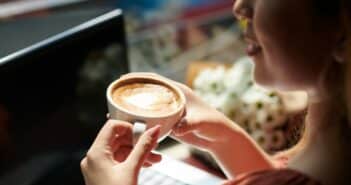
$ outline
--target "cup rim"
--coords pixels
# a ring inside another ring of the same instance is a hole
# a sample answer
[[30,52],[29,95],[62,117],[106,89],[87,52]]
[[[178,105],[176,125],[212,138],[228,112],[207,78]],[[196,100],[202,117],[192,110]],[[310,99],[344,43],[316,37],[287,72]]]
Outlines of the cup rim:
[[[126,77],[124,76],[112,82],[108,87],[106,93],[107,99],[110,104],[120,111],[136,117],[150,119],[168,118],[178,114],[179,113],[184,111],[186,103],[186,99],[184,94],[179,87],[165,80],[157,78],[158,77],[147,76],[139,75],[141,76],[136,76]],[[117,84],[124,81],[129,79],[133,79],[148,80],[159,82],[162,84],[166,85],[173,89],[178,95],[181,102],[180,101],[180,106],[175,110],[167,114],[159,116],[150,116],[138,114],[132,112],[120,106],[114,102],[111,95],[113,90],[116,85]]]

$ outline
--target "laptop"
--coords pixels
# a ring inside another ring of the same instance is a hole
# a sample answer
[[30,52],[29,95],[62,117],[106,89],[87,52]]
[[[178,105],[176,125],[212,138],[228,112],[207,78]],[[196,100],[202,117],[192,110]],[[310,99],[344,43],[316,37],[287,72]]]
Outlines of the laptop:
[[[21,30],[12,35],[2,36],[2,44],[0,64],[0,105],[7,115],[6,122],[0,125],[6,125],[2,129],[9,133],[5,143],[1,143],[0,168],[0,184],[12,185],[62,185],[84,185],[79,163],[104,122],[107,109],[105,99],[105,91],[108,84],[129,71],[126,39],[122,11],[106,9],[93,8],[80,12],[77,16],[75,12],[53,13],[44,17],[38,17],[18,20],[0,25],[0,33],[5,33],[2,31]],[[150,168],[143,169],[139,178],[139,185],[154,185],[171,184],[194,185],[198,184],[205,185],[219,184],[221,179],[177,160],[165,156],[162,162]]]

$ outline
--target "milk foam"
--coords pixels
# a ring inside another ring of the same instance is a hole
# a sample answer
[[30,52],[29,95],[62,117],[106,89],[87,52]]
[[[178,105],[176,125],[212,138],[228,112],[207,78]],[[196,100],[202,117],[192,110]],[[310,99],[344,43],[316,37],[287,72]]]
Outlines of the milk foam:
[[143,92],[136,94],[131,94],[133,95],[123,97],[124,100],[128,103],[137,107],[139,107],[145,109],[152,109],[154,105],[158,104],[160,103],[160,99],[158,98],[156,93]]
[[170,89],[164,86],[156,84],[144,83],[135,83],[133,84],[129,84],[118,88],[114,91],[113,96],[113,100],[118,104],[127,109],[136,113],[146,114],[151,115],[161,115],[169,113],[175,111],[179,106],[179,99],[177,95]]

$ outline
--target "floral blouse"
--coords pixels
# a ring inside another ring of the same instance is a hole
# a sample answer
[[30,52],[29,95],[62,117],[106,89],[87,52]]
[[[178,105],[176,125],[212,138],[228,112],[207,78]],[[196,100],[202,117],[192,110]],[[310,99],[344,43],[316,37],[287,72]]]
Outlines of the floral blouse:
[[282,155],[277,155],[274,157],[277,164],[278,169],[272,170],[266,170],[249,173],[240,175],[234,180],[225,182],[223,185],[322,185],[321,183],[311,178],[306,175],[294,170],[287,168],[289,159],[289,157]]

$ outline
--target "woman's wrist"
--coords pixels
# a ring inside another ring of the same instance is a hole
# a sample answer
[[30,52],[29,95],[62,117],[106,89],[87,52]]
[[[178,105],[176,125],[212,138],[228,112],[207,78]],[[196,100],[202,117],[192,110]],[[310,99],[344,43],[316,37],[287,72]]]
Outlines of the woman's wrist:
[[274,168],[274,163],[270,156],[266,154],[244,130],[236,127],[235,123],[231,122],[230,124],[225,124],[227,128],[223,133],[226,137],[222,140],[215,143],[210,148],[210,153],[216,160],[228,178],[234,177],[234,175],[242,173],[246,173],[254,171]]
[[215,141],[212,143],[214,144],[209,147],[209,152],[213,155],[217,155],[218,153],[222,153],[222,151],[228,151],[229,148],[233,148],[235,146],[239,146],[236,144],[243,143],[243,140],[247,140],[249,136],[246,133],[243,129],[237,127],[234,122],[229,121],[225,120],[227,121],[223,122],[223,130],[220,134],[223,136],[222,138]]
[[232,146],[234,141],[239,141],[243,139],[246,139],[247,135],[245,131],[235,123],[231,120],[222,114],[220,113],[218,117],[218,122],[219,122],[218,126],[219,134],[221,135],[217,140],[213,142],[213,145],[209,147],[210,153],[215,154],[223,150],[229,149],[227,148],[231,146]]

